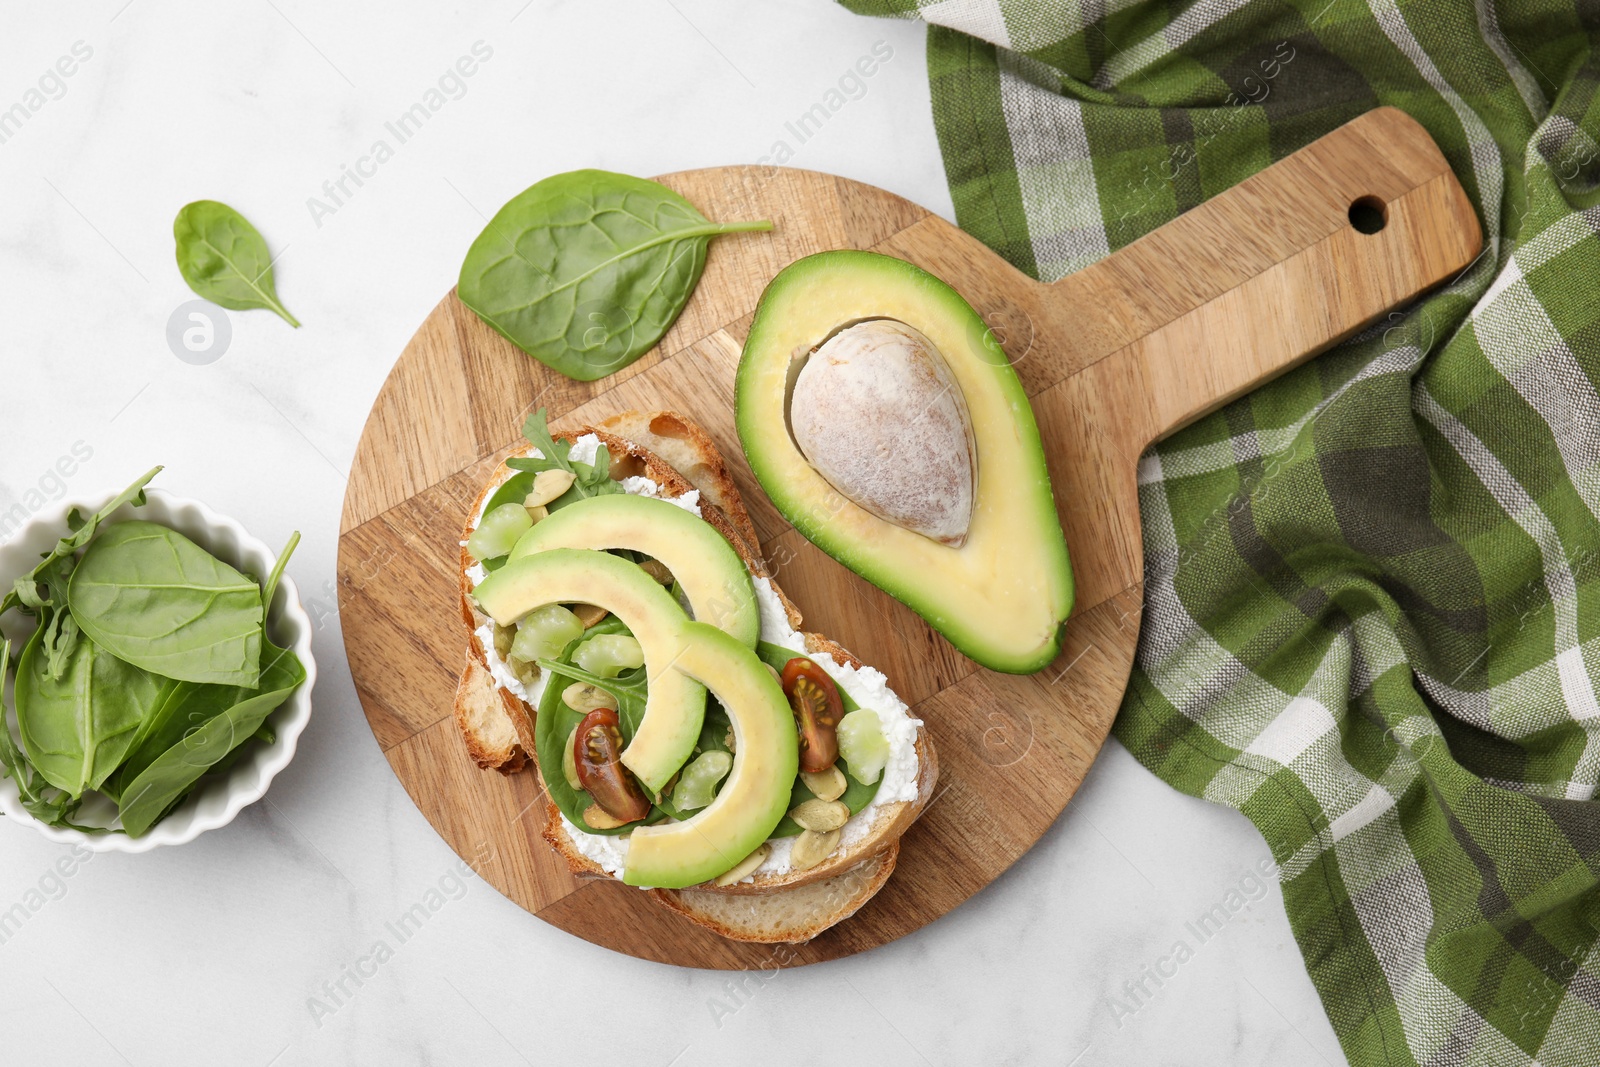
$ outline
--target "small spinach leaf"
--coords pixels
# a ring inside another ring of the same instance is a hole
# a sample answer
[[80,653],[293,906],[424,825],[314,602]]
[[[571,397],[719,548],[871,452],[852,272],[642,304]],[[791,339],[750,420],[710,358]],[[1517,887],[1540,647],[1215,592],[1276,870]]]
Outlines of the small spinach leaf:
[[61,680],[50,678],[42,646],[43,626],[37,630],[25,650],[18,668],[15,697],[18,721],[28,759],[46,782],[74,798],[99,787],[123,760],[143,723],[160,701],[164,687],[163,681],[110,655],[90,640],[79,640]]
[[469,249],[459,278],[458,297],[498,332],[552,369],[577,380],[592,381],[622,369],[654,346],[680,315],[704,270],[708,241],[719,234],[772,229],[771,221],[713,224],[682,197],[659,183],[599,170],[581,170],[545,178],[511,200],[496,215]]
[[[536,747],[540,769],[548,795],[568,820],[583,827],[582,813],[592,802],[589,794],[568,784],[563,771],[563,748],[571,732],[579,723],[583,716],[566,705],[562,697],[565,686],[578,679],[560,673],[568,669],[565,664],[540,664],[548,674],[548,680],[538,705],[534,722]],[[586,832],[614,835],[630,830],[631,826],[610,830],[593,830],[586,828]]]
[[602,634],[628,634],[627,626],[611,615],[588,629],[583,640],[576,641],[557,661],[540,660],[539,665],[547,675],[547,683],[539,703],[535,719],[535,738],[537,754],[548,794],[567,818],[586,832],[607,835],[624,834],[634,828],[635,823],[609,830],[594,830],[583,823],[582,814],[591,802],[589,793],[568,786],[562,771],[563,749],[570,733],[584,719],[584,714],[569,707],[563,699],[564,689],[573,682],[592,684],[611,694],[618,701],[620,728],[625,741],[630,740],[643,716],[647,693],[646,668],[636,668],[613,678],[599,678],[570,663],[571,658],[583,641]]
[[[100,510],[85,521],[74,508],[68,516],[70,535],[62,538],[30,575],[17,580],[12,591],[0,600],[0,615],[18,606],[32,611],[49,604],[49,597],[42,599],[37,587],[49,584],[51,576],[69,577],[76,552],[92,540],[101,524],[113,513],[127,503],[139,508],[145,504],[144,487],[164,468],[157,466],[142,476]],[[65,606],[64,598],[57,606]]]
[[246,697],[181,735],[180,740],[160,754],[121,790],[121,815],[123,828],[130,836],[141,836],[185,796],[198,780],[256,733],[267,719],[307,677],[304,667],[292,650],[280,649],[265,640],[258,691],[233,690],[234,695]]
[[[49,784],[27,760],[10,731],[2,705],[0,705],[0,772],[14,781],[18,787],[20,803],[31,816],[49,825],[71,825],[68,821],[80,803]],[[11,642],[0,637],[0,689],[3,689],[4,678],[10,667]]]
[[215,201],[196,201],[181,209],[174,222],[177,264],[185,281],[196,294],[229,310],[271,309],[296,329],[301,325],[280,302],[275,290],[272,258],[265,240],[253,225],[233,208]]
[[153,673],[176,680],[256,687],[261,663],[263,616],[262,591],[258,584],[169,527],[137,520],[111,525],[89,548],[73,573],[68,596],[71,613],[84,634],[117,657]]

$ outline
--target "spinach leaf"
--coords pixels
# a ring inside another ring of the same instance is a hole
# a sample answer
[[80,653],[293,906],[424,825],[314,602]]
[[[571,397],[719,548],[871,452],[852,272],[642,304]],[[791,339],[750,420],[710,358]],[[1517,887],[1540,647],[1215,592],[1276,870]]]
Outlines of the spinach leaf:
[[174,222],[177,264],[185,281],[197,295],[230,310],[269,308],[297,329],[300,325],[279,300],[275,290],[273,263],[267,244],[255,227],[233,208],[215,201],[196,201],[181,209]]
[[[51,577],[70,576],[72,560],[77,551],[92,540],[101,524],[113,513],[130,501],[136,508],[145,504],[144,487],[164,468],[157,466],[142,476],[100,510],[85,520],[74,508],[68,515],[69,535],[61,539],[31,574],[17,580],[12,591],[0,600],[0,615],[19,606],[34,612],[43,604],[50,605],[50,599],[41,600],[38,587],[49,583]],[[64,599],[52,606],[65,606]]]
[[[610,830],[593,830],[582,822],[582,813],[593,800],[586,791],[573,789],[566,781],[562,770],[563,750],[568,737],[585,715],[565,705],[562,695],[566,687],[574,682],[593,684],[618,700],[620,728],[625,741],[631,739],[643,717],[647,690],[646,667],[636,668],[613,678],[600,678],[572,664],[570,660],[585,639],[604,634],[628,634],[628,628],[612,615],[587,630],[583,639],[575,642],[558,661],[538,661],[548,679],[535,716],[535,740],[538,759],[549,796],[568,819],[590,833],[613,835],[629,832],[636,824]],[[657,807],[647,821],[663,810]]]
[[234,690],[233,695],[245,697],[181,735],[181,739],[154,758],[120,791],[122,828],[132,836],[140,836],[185,797],[198,780],[256,733],[267,719],[306,679],[306,671],[293,651],[279,648],[264,640],[264,658],[260,665],[260,688],[254,691]]
[[[14,781],[18,787],[20,803],[31,816],[49,825],[71,825],[67,820],[74,814],[80,802],[45,782],[24,756],[11,734],[2,705],[0,705],[0,772]],[[0,637],[0,691],[10,667],[11,642]]]
[[88,790],[98,788],[121,763],[145,719],[159,703],[164,689],[163,681],[112,656],[91,641],[78,641],[63,677],[56,681],[48,673],[42,646],[45,627],[38,628],[24,651],[17,673],[15,703],[24,749],[33,768],[51,785],[75,799]]
[[[120,768],[101,789],[119,803],[135,781],[166,753],[180,746],[220,716],[224,716],[259,696],[270,697],[275,690],[291,682],[297,669],[303,679],[304,672],[297,658],[267,642],[263,651],[262,675],[259,688],[188,682],[170,682],[152,713],[148,716]],[[265,603],[270,603],[282,574],[301,537],[296,531],[279,555],[262,594]],[[259,724],[253,733],[271,738],[273,731]],[[267,711],[275,710],[289,694],[283,692]]]
[[587,832],[614,835],[632,829],[632,825],[611,830],[592,830],[582,822],[582,813],[592,801],[588,792],[570,787],[563,772],[563,749],[569,735],[582,719],[582,714],[566,706],[561,694],[568,684],[579,679],[561,673],[568,669],[566,664],[541,662],[541,668],[548,673],[548,680],[537,707],[534,725],[538,762],[548,795],[567,819]]
[[133,739],[123,763],[100,789],[118,802],[127,786],[163,753],[182,741],[184,737],[240,701],[240,693],[252,692],[238,687],[173,681],[165,690]]
[[153,673],[177,680],[257,687],[261,664],[263,616],[262,589],[250,579],[174,530],[154,523],[132,520],[111,526],[89,546],[71,578],[68,600],[75,622],[91,640],[117,657]]
[[518,347],[560,373],[581,381],[593,381],[623,368],[654,346],[680,315],[704,270],[708,241],[719,234],[772,229],[772,222],[711,223],[684,198],[656,182],[598,170],[580,170],[543,179],[505,204],[471,246],[461,271],[457,293],[462,302]]
[[540,660],[541,669],[551,671],[554,678],[558,673],[565,683],[577,682],[593,685],[606,691],[618,700],[620,728],[625,741],[632,739],[643,719],[647,696],[647,668],[641,667],[623,671],[617,677],[605,678],[592,674],[573,664],[569,656],[558,662]]

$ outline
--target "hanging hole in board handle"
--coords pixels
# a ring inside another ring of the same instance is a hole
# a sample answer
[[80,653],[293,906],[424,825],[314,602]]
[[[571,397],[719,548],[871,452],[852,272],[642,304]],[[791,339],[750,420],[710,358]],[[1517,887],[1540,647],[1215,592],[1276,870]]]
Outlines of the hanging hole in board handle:
[[1358,198],[1349,206],[1348,217],[1351,224],[1358,232],[1369,235],[1377,233],[1384,229],[1387,221],[1387,205],[1378,197],[1369,195]]

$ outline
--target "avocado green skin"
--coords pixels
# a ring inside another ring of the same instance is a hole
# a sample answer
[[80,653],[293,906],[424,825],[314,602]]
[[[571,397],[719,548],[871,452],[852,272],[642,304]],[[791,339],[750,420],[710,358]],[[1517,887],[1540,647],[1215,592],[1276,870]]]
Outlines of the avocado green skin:
[[696,619],[721,628],[753,650],[760,636],[760,616],[751,576],[737,552],[709,523],[671,502],[646,496],[615,494],[588,498],[555,510],[522,536],[508,557],[510,563],[538,552],[559,548],[624,549],[643,553],[664,564],[680,584]]
[[671,594],[634,563],[609,553],[587,549],[553,549],[510,562],[485,578],[472,593],[485,613],[501,626],[515,623],[537,608],[550,603],[592,603],[613,613],[627,626],[642,647],[650,684],[644,715],[620,760],[653,792],[659,793],[692,753],[704,721],[705,687],[671,666],[679,650],[679,629],[690,621]]
[[682,888],[706,882],[733,868],[766,840],[786,814],[798,765],[798,738],[789,704],[778,681],[756,654],[723,631],[703,623],[687,622],[682,629],[680,648],[669,669],[691,676],[714,693],[728,712],[735,734],[734,765],[712,802],[687,820],[640,827],[631,833],[622,881],[635,886]]
[[[1039,434],[1027,394],[1000,345],[978,314],[947,284],[904,260],[862,251],[833,251],[806,257],[780,272],[762,295],[744,349],[736,380],[736,425],[749,464],[776,507],[804,536],[848,568],[906,604],[968,656],[992,670],[1033,674],[1051,663],[1060,651],[1061,631],[1073,607],[1074,583]],[[963,546],[952,548],[884,521],[847,500],[806,462],[789,433],[786,407],[793,360],[813,350],[842,325],[873,318],[895,319],[920,330],[935,343],[960,386],[971,416],[978,455],[973,525]]]

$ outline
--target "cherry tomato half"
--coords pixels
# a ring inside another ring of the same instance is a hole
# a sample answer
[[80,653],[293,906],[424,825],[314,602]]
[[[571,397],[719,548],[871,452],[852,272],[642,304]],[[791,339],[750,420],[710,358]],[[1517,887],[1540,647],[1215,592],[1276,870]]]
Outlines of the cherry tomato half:
[[650,812],[650,805],[637,784],[620,762],[622,743],[617,710],[599,707],[585,715],[574,735],[574,760],[579,784],[605,812],[624,823],[642,819]]
[[843,715],[843,703],[836,684],[819,665],[804,656],[788,660],[781,674],[782,685],[795,717],[799,734],[799,766],[802,771],[813,773],[824,771],[835,763],[838,755],[837,726]]

